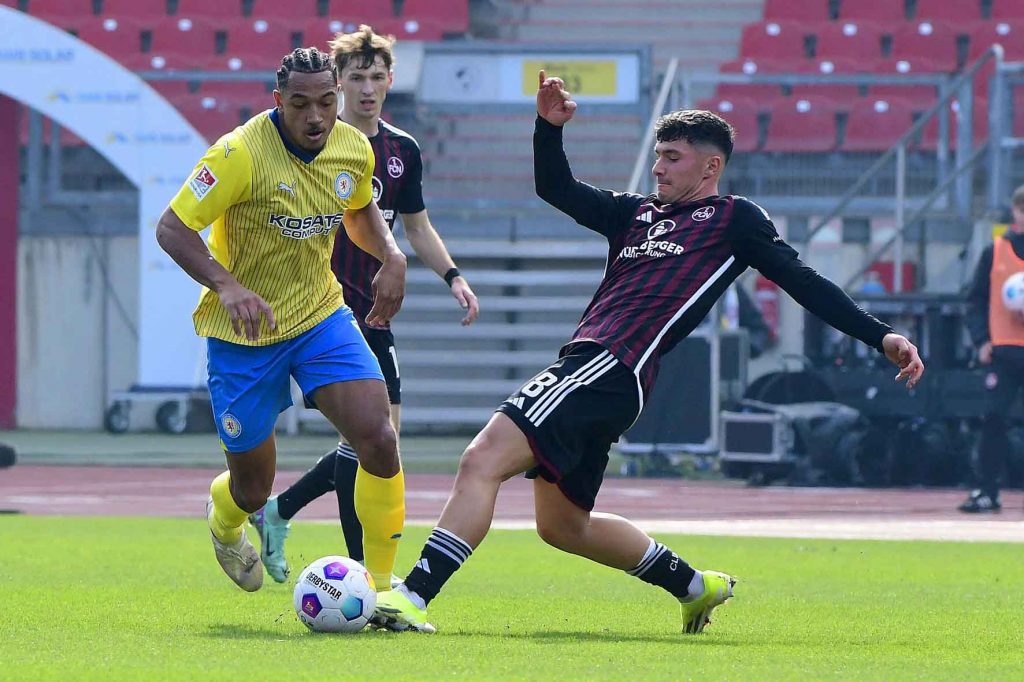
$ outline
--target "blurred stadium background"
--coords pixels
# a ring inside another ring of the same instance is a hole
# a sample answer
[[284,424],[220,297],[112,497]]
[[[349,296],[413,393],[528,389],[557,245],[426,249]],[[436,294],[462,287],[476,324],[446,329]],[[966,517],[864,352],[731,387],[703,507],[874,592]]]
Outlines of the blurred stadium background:
[[[411,261],[408,298],[396,327],[403,378],[405,431],[467,433],[482,424],[498,402],[548,361],[569,335],[601,274],[605,243],[545,206],[533,193],[531,136],[536,68],[564,77],[582,105],[565,139],[576,176],[603,187],[649,190],[650,118],[673,107],[702,107],[718,112],[736,127],[739,139],[722,191],[748,196],[763,205],[807,261],[919,340],[933,367],[949,370],[906,402],[888,395],[888,370],[815,328],[795,305],[752,272],[709,325],[707,347],[671,378],[695,383],[710,400],[702,434],[659,435],[656,423],[631,440],[695,444],[710,452],[722,447],[719,410],[798,355],[839,400],[869,415],[898,416],[904,433],[938,422],[932,441],[947,442],[976,416],[969,405],[944,413],[946,378],[954,377],[963,397],[980,385],[959,319],[959,295],[979,250],[1004,221],[1010,190],[1024,179],[1017,160],[1024,127],[1024,90],[1015,87],[1024,53],[1024,0],[221,0],[0,0],[0,25],[7,36],[26,15],[76,39],[69,51],[44,42],[31,49],[0,47],[0,148],[0,428],[152,430],[156,410],[164,430],[203,429],[202,381],[147,382],[144,310],[189,333],[188,317],[170,313],[172,292],[140,285],[159,267],[146,259],[153,230],[136,182],[111,157],[114,144],[144,147],[150,140],[111,133],[99,144],[87,144],[79,127],[100,103],[123,104],[131,90],[108,91],[106,75],[78,68],[73,79],[49,79],[43,101],[18,94],[39,87],[39,63],[66,64],[92,45],[149,85],[208,142],[272,104],[273,73],[282,55],[299,45],[325,46],[332,34],[365,23],[399,38],[395,82],[383,116],[419,139],[425,162],[424,196],[433,221],[482,300],[482,317],[471,329],[460,328],[448,296],[431,271]],[[191,166],[147,161],[165,204]],[[280,425],[292,431],[323,426],[312,414],[289,414]],[[721,343],[722,337],[759,341],[754,354]],[[657,415],[683,414],[689,408],[666,399]],[[109,129],[137,130],[140,121],[110,119]]]

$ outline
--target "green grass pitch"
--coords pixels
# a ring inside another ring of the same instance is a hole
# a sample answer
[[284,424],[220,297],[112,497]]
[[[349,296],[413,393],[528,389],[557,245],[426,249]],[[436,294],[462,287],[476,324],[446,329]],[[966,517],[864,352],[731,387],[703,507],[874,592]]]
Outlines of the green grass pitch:
[[[701,637],[680,636],[677,604],[666,593],[617,572],[548,548],[530,531],[494,531],[431,608],[431,617],[441,632],[433,636],[365,631],[356,635],[313,635],[296,620],[291,608],[291,586],[267,582],[261,592],[249,596],[233,586],[218,568],[201,521],[119,518],[0,517],[0,679],[314,679],[601,679],[630,680],[695,679],[1019,679],[1024,666],[1024,565],[1021,546],[995,544],[827,541],[663,536],[659,538],[698,567],[721,569],[741,577],[734,600],[716,612],[715,622]],[[338,527],[298,522],[288,549],[296,573],[305,561],[343,550]],[[428,529],[409,528],[402,546],[399,568],[411,566]]]

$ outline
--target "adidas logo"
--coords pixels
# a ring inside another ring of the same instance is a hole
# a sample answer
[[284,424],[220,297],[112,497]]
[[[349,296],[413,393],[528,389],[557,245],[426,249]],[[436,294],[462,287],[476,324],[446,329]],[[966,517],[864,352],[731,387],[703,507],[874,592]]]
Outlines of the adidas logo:
[[429,574],[431,573],[428,561],[426,558],[421,558],[414,566],[414,568],[419,568],[425,572]]
[[653,210],[648,210],[638,216],[638,221],[644,222],[649,224],[653,222]]

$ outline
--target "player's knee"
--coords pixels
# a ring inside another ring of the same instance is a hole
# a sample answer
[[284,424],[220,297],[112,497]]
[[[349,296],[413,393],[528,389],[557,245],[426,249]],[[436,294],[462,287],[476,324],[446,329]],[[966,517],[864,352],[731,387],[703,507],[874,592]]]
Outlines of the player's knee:
[[563,519],[538,517],[536,521],[536,527],[539,537],[546,543],[558,549],[571,552],[578,546],[581,533],[572,523],[568,523]]
[[389,421],[384,421],[380,426],[366,430],[350,440],[351,444],[357,455],[362,468],[372,475],[385,478],[389,478],[398,473],[400,466],[397,447],[397,436]]
[[500,464],[495,452],[484,444],[474,441],[464,452],[460,460],[458,474],[459,478],[472,479],[503,480]]

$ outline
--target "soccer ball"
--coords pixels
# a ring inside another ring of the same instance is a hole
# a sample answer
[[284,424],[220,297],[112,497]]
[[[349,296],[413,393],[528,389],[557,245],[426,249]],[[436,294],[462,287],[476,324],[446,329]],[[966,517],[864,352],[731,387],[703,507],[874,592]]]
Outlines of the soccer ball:
[[1007,278],[1002,288],[1002,300],[1005,307],[1009,310],[1019,312],[1024,310],[1024,272],[1018,272]]
[[327,556],[312,562],[300,574],[293,592],[294,607],[299,620],[312,630],[318,632],[353,633],[362,629],[373,615],[376,603],[376,592],[373,579],[360,563],[349,558],[340,556]]

